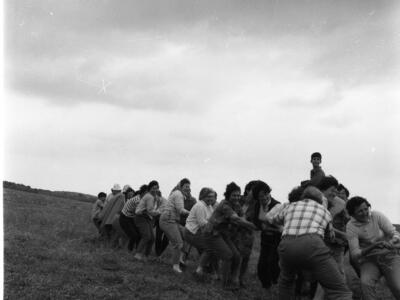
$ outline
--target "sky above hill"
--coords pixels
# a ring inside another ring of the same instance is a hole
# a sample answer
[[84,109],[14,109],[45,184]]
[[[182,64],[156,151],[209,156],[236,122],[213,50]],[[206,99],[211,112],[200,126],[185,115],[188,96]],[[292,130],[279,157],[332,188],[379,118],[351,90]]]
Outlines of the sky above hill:
[[194,196],[204,186],[215,187],[221,200],[225,185],[233,180],[243,187],[251,179],[262,179],[272,187],[272,195],[284,202],[290,189],[309,177],[311,152],[320,151],[323,156],[322,166],[326,173],[334,175],[355,195],[366,196],[376,210],[382,211],[395,222],[400,222],[400,205],[398,187],[400,180],[400,104],[399,97],[400,3],[396,1],[322,1],[318,0],[230,1],[117,1],[113,0],[81,1],[29,0],[7,1],[4,5],[5,24],[4,73],[4,179],[46,189],[67,190],[94,194],[109,190],[114,183],[130,184],[135,188],[156,178],[165,196],[182,177],[191,178]]

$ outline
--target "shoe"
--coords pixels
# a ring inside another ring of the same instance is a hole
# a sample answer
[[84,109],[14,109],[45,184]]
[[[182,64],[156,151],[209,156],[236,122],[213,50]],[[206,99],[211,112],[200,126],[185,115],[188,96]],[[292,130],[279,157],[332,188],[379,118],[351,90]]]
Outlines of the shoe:
[[182,272],[182,271],[179,266],[180,265],[173,265],[173,271],[179,274],[183,273]]
[[144,258],[142,254],[138,253],[137,252],[134,256],[134,258],[140,261],[144,261]]

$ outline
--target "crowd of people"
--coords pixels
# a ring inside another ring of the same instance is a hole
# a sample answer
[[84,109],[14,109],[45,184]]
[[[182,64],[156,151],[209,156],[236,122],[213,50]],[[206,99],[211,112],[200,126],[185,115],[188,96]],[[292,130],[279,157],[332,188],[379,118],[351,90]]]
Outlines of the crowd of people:
[[317,152],[311,155],[312,170],[308,179],[292,189],[288,196],[288,202],[281,203],[272,197],[270,185],[260,180],[250,181],[242,190],[234,181],[227,185],[222,200],[217,203],[217,192],[210,187],[201,188],[198,201],[191,195],[191,181],[183,178],[165,199],[160,191],[159,183],[154,180],[134,191],[128,184],[122,188],[116,183],[108,196],[102,192],[93,206],[92,219],[102,237],[114,247],[118,242],[118,231],[123,233],[129,240],[127,249],[134,252],[135,259],[146,263],[154,248],[155,255],[160,256],[169,244],[172,251],[171,263],[173,272],[181,275],[191,249],[196,249],[198,253],[197,267],[193,274],[199,278],[208,278],[220,281],[225,290],[235,290],[246,287],[246,273],[256,234],[260,233],[260,250],[257,267],[257,275],[263,288],[269,290],[277,283],[279,299],[295,299],[308,285],[308,293],[312,299],[361,299],[357,293],[349,288],[346,282],[345,253],[349,250],[351,266],[360,279],[362,299],[377,299],[375,288],[382,275],[396,300],[400,298],[400,234],[384,214],[371,210],[371,204],[364,198],[356,196],[351,198],[348,189],[333,176],[326,176],[320,165],[323,157]]

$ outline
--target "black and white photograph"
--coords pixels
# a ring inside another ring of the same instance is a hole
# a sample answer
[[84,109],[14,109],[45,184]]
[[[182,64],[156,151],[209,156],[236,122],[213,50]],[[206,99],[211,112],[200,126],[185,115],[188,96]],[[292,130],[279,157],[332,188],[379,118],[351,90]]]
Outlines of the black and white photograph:
[[3,285],[0,294],[3,299],[190,299],[315,300],[334,299],[383,300],[400,299],[400,2],[395,0],[90,0],[6,0],[2,2],[3,40],[1,120],[2,128],[2,248]]

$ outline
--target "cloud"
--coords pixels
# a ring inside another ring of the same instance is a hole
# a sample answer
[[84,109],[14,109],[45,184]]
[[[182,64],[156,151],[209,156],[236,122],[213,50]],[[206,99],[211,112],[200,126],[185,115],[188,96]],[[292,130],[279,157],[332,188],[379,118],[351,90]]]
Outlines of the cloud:
[[[203,113],[212,105],[228,95],[243,94],[251,88],[268,97],[271,90],[265,86],[280,85],[283,77],[292,89],[281,86],[280,101],[289,106],[326,105],[334,102],[333,98],[340,97],[340,88],[346,80],[360,82],[376,80],[377,76],[389,76],[396,50],[392,45],[392,18],[385,22],[395,4],[389,1],[382,5],[363,1],[355,5],[347,3],[310,1],[302,2],[258,1],[254,2],[232,1],[212,2],[204,1],[171,1],[167,3],[148,1],[106,1],[94,1],[61,3],[57,1],[31,1],[7,3],[6,38],[6,82],[10,88],[25,94],[47,99],[49,103],[57,105],[75,105],[82,102],[100,102],[132,109],[146,109],[170,112],[174,110]],[[313,91],[308,87],[300,87],[295,81],[304,83],[303,78],[321,79],[332,82],[335,88],[322,93]],[[372,51],[368,45],[380,40],[386,40],[389,46],[383,45]],[[352,47],[354,36],[360,36],[361,45]],[[107,91],[103,93],[103,82],[107,83]],[[293,95],[292,90],[299,91],[303,95]],[[321,93],[318,100],[313,93]]]

